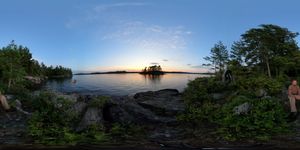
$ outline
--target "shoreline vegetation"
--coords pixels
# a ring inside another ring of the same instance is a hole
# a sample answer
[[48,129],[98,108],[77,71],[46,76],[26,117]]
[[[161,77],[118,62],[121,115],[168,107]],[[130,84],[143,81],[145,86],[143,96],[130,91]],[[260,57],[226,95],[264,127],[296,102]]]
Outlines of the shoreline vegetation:
[[[232,46],[230,52],[221,41],[212,47],[210,55],[204,58],[209,63],[204,65],[214,70],[214,76],[199,78],[189,82],[186,89],[181,93],[174,89],[169,89],[137,93],[133,96],[113,96],[66,94],[48,91],[30,91],[29,87],[25,86],[24,77],[30,75],[39,75],[44,76],[53,71],[50,75],[61,75],[70,74],[71,70],[60,67],[50,67],[46,74],[39,63],[27,64],[23,63],[23,47],[17,46],[13,43],[0,50],[1,91],[11,94],[12,87],[19,87],[12,95],[6,95],[12,108],[16,107],[16,101],[21,102],[24,109],[33,115],[21,116],[21,122],[7,119],[4,114],[0,114],[0,124],[6,128],[0,128],[6,134],[0,139],[0,143],[8,144],[12,142],[7,140],[6,135],[13,139],[14,144],[53,145],[75,146],[86,145],[116,145],[116,147],[124,145],[148,145],[157,148],[180,148],[227,147],[239,149],[244,148],[300,148],[300,119],[296,118],[291,121],[287,117],[290,111],[287,90],[291,79],[300,79],[300,50],[295,39],[299,34],[276,25],[264,24],[246,31]],[[131,72],[145,74],[160,74],[165,73],[159,65],[147,67],[140,72]],[[93,74],[100,74],[129,73],[125,71],[102,73],[97,71]],[[16,120],[18,114],[16,110],[12,110],[9,114]],[[36,62],[29,56],[24,62]],[[14,125],[21,126],[16,129]],[[30,54],[28,49],[25,54]]]
[[73,74],[71,69],[59,65],[57,66],[47,66],[43,63],[36,60],[32,58],[32,54],[30,52],[29,48],[21,45],[17,45],[14,41],[10,41],[12,42],[6,46],[0,49],[0,91],[7,93],[13,93],[17,94],[23,90],[27,91],[32,88],[39,85],[43,84],[47,79],[52,78],[71,78]]
[[126,70],[118,71],[101,72],[97,72],[81,73],[77,73],[73,75],[87,75],[104,74],[123,74],[138,73],[144,75],[156,75],[173,74],[198,74],[209,75],[213,75],[214,73],[207,72],[205,73],[190,72],[174,71],[163,71],[161,66],[159,65],[155,65],[147,67],[146,67],[141,71],[124,71]]
[[[81,73],[76,73],[72,75],[90,75],[105,74],[129,74],[133,73],[135,74],[139,73],[140,74],[144,74],[143,72],[133,71],[111,71],[107,72],[97,72]],[[173,71],[164,71],[161,73],[159,73],[160,75],[165,74],[199,74],[208,75],[212,75],[215,73],[205,73],[189,72]],[[157,74],[155,73],[148,73],[151,74]]]

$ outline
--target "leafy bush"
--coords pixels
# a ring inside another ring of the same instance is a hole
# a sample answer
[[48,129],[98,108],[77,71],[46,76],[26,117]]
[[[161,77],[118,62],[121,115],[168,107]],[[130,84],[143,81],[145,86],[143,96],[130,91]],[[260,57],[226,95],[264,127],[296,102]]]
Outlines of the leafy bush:
[[[220,125],[219,132],[225,139],[230,140],[235,140],[241,138],[254,138],[264,140],[268,139],[271,136],[275,134],[288,131],[288,126],[284,118],[285,118],[286,114],[283,109],[282,104],[280,104],[278,100],[273,98],[255,99],[250,99],[246,97],[242,96],[238,96],[223,106],[216,121]],[[251,104],[251,110],[246,114],[242,114],[238,115],[233,112],[234,107],[238,106],[243,103],[247,102]]]
[[281,92],[281,91],[284,86],[284,84],[281,80],[269,78],[270,77],[260,75],[260,76],[251,77],[247,78],[241,78],[238,80],[237,81],[237,86],[240,92],[244,93],[245,94],[253,95],[257,90],[264,89],[269,94],[267,95],[273,96]]
[[198,107],[192,106],[188,106],[187,109],[186,113],[178,115],[177,118],[178,121],[185,122],[185,123],[187,122],[195,124],[200,124],[204,121],[208,121],[212,122],[215,120],[215,116],[217,115],[219,108],[220,110],[220,105],[209,102],[205,102],[205,103]]
[[70,126],[72,122],[75,118],[71,114],[67,112],[71,104],[69,100],[62,98],[57,98],[53,93],[47,92],[42,92],[39,96],[35,97],[32,102],[32,106],[35,111],[29,121],[28,126],[28,134],[35,139],[35,143],[50,144],[64,144],[65,142],[69,142],[69,140],[65,140],[65,135],[71,135],[67,133],[71,132]]
[[[221,136],[228,140],[234,140],[244,138],[267,139],[273,135],[287,131],[287,124],[284,118],[286,115],[283,106],[278,99],[269,97],[260,99],[255,97],[255,92],[260,89],[265,89],[269,95],[273,96],[274,95],[279,94],[284,84],[283,83],[284,79],[280,80],[276,79],[271,79],[264,76],[256,76],[258,77],[240,78],[237,80],[235,85],[225,85],[214,78],[199,78],[190,82],[184,92],[184,99],[187,109],[186,113],[177,116],[177,119],[185,123],[200,124],[204,122],[209,122],[218,126],[219,127],[218,132]],[[227,90],[232,91],[236,90],[240,93],[235,96],[227,97],[225,103],[223,104],[216,101],[212,101],[211,93],[216,92],[225,91]],[[252,106],[250,111],[246,114],[239,115],[234,113],[234,108],[246,102]]]
[[190,106],[201,106],[203,103],[208,102],[212,100],[212,98],[211,94],[214,93],[227,91],[232,89],[235,87],[232,85],[227,85],[224,83],[219,81],[215,78],[213,77],[209,77],[211,78],[197,78],[194,80],[189,82],[187,87],[184,91],[183,96],[185,103]]
[[[34,142],[39,144],[54,145],[62,145],[69,144],[73,145],[78,143],[97,144],[110,141],[114,138],[119,139],[125,139],[137,136],[144,133],[142,127],[129,124],[126,125],[122,124],[114,124],[110,130],[110,132],[106,133],[107,129],[102,125],[91,125],[85,130],[79,133],[73,129],[74,125],[79,121],[76,115],[71,111],[70,106],[72,106],[72,101],[68,100],[61,96],[57,96],[55,93],[47,92],[41,92],[38,96],[34,97],[32,101],[32,106],[35,111],[32,116],[28,123],[28,135],[33,138]],[[92,99],[88,106],[93,107],[97,107],[101,108],[106,104],[110,97],[99,96]]]

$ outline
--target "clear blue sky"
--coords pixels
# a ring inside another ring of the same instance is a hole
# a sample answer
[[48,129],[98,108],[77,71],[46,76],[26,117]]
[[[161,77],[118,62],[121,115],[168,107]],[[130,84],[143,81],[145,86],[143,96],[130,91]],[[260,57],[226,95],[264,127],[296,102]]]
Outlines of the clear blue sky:
[[17,44],[21,44],[30,48],[34,58],[48,65],[62,65],[78,71],[138,70],[151,64],[160,63],[166,70],[190,71],[199,72],[204,70],[200,66],[203,62],[203,57],[207,55],[214,44],[221,40],[230,48],[233,41],[239,40],[241,34],[247,30],[262,24],[274,24],[286,27],[295,32],[300,32],[299,0],[0,0],[0,46],[6,46],[11,40],[15,40]]

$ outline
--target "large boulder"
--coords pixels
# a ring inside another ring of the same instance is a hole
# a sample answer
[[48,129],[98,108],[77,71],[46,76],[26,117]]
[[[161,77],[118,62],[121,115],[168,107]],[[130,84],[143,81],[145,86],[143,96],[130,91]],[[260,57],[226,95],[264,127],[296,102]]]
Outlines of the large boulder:
[[77,131],[81,131],[88,128],[89,126],[94,125],[103,125],[103,115],[102,110],[96,107],[89,107],[84,114],[76,130]]
[[33,84],[37,85],[41,85],[45,80],[46,79],[42,77],[30,76],[26,76],[23,78],[29,81]]
[[112,123],[116,122],[125,124],[129,123],[142,124],[168,124],[172,125],[177,124],[176,115],[177,114],[185,111],[185,106],[180,94],[177,90],[167,89],[153,92],[149,92],[137,93],[133,97],[127,96],[111,97],[106,100],[105,104],[100,107],[96,107],[90,104],[93,99],[89,100],[83,100],[79,97],[79,101],[74,104],[72,109],[81,116],[81,120],[77,128],[77,131],[81,131],[85,129],[89,126],[95,124],[101,125],[104,121]]
[[120,98],[112,98],[112,100],[111,104],[107,106],[104,110],[105,118],[114,122],[125,123],[135,123],[139,124],[158,123],[171,123],[175,121],[177,119],[168,117],[160,116],[157,115],[152,111],[143,107],[136,102],[136,100],[129,97],[122,97]]
[[173,116],[179,113],[181,113],[185,110],[185,106],[180,94],[177,89],[164,89],[166,90],[154,91],[155,92],[150,91],[146,92],[138,93],[134,96],[135,101],[140,105],[145,108],[150,110],[156,114],[158,115],[165,116]]

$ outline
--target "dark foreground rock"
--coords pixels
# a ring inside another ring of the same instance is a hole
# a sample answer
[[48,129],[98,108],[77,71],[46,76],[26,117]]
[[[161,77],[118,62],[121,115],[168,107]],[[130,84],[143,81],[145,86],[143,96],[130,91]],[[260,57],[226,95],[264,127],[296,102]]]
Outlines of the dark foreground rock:
[[[111,97],[106,103],[103,107],[96,108],[93,106],[86,105],[84,102],[79,102],[75,103],[74,107],[77,112],[84,112],[80,115],[83,116],[77,128],[79,130],[85,129],[88,125],[95,124],[100,124],[105,122],[126,124],[131,123],[144,125],[147,124],[177,124],[176,115],[180,113],[184,112],[184,104],[180,94],[177,90],[169,89],[154,92],[150,91],[137,94],[132,97],[128,96],[116,97]],[[92,97],[90,100],[91,101],[95,100]],[[87,104],[92,102],[86,101]]]

